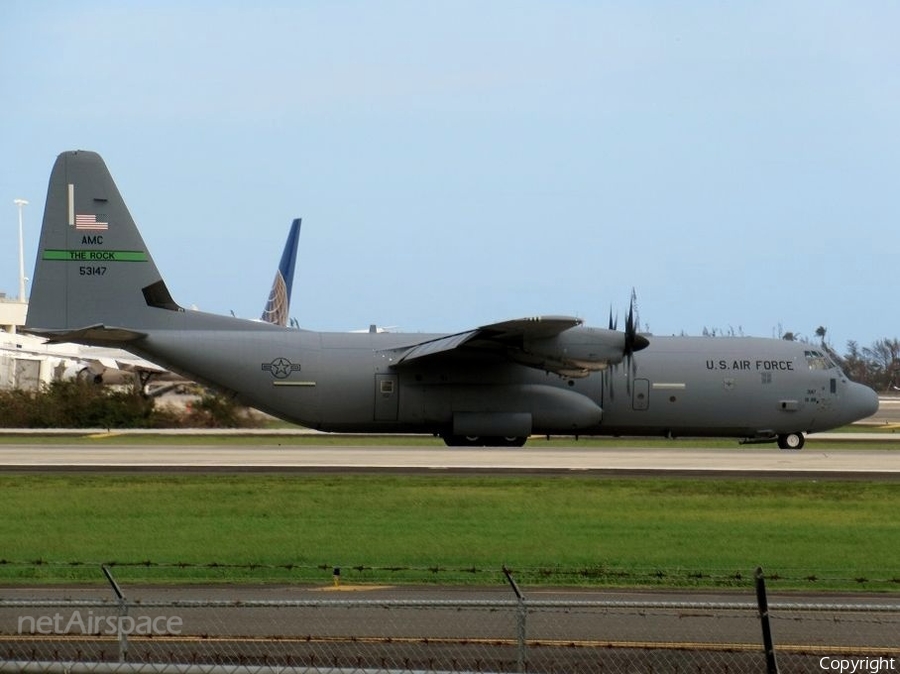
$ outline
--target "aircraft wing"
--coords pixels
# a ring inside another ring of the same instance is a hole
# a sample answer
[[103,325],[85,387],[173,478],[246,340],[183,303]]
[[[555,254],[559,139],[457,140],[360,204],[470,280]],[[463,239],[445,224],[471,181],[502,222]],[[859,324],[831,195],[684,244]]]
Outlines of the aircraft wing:
[[517,319],[487,325],[468,331],[454,334],[427,341],[399,350],[399,356],[394,360],[393,367],[402,367],[416,361],[452,356],[456,357],[493,355],[534,367],[567,376],[585,376],[589,370],[601,368],[586,367],[584,363],[568,359],[563,353],[535,353],[532,346],[554,340],[564,332],[582,324],[581,319],[562,316],[548,316]]

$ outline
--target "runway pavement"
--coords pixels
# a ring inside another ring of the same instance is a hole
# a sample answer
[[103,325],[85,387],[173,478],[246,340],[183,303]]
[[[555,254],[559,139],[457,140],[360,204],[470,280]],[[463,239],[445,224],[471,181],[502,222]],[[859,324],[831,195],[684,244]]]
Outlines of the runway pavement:
[[784,451],[766,446],[747,446],[730,449],[695,449],[686,440],[671,444],[673,448],[653,449],[602,447],[541,447],[539,443],[523,448],[460,448],[392,446],[363,446],[193,445],[171,444],[146,445],[14,444],[0,445],[0,471],[153,471],[162,472],[245,471],[442,473],[587,473],[783,477],[795,476],[900,479],[900,453],[887,448],[900,445],[900,436],[893,436],[890,441],[875,442],[872,449],[816,449],[812,442],[802,451]]
[[[535,437],[523,448],[448,448],[441,446],[369,446],[295,445],[285,444],[281,436],[316,435],[314,431],[291,429],[258,431],[242,429],[233,433],[270,436],[270,444],[260,445],[258,438],[244,446],[229,444],[185,444],[168,436],[229,434],[220,430],[186,429],[156,432],[143,430],[105,432],[101,429],[61,430],[6,430],[5,434],[33,435],[38,434],[77,435],[96,434],[104,443],[95,445],[76,443],[0,444],[0,471],[84,471],[189,472],[226,471],[360,472],[525,473],[562,474],[575,472],[626,475],[664,475],[770,477],[807,477],[900,479],[900,444],[900,397],[883,397],[877,414],[863,423],[880,431],[875,433],[822,433],[809,436],[802,451],[782,451],[771,445],[738,445],[725,449],[700,449],[688,439],[680,439],[663,448],[616,447],[614,439],[602,447],[582,445],[573,438],[570,447],[550,446]],[[159,444],[107,444],[112,437],[137,434],[157,433],[161,436]],[[847,439],[865,443],[865,449],[834,449]]]
[[[127,640],[129,662],[177,662],[280,666],[344,667],[346,671],[527,671],[515,664],[517,656],[527,660],[529,671],[763,671],[761,630],[752,587],[730,592],[630,592],[590,589],[524,588],[524,604],[519,604],[510,588],[381,587],[346,593],[290,585],[245,587],[126,587],[127,615],[134,621],[155,619],[161,627],[154,636],[131,635]],[[815,595],[769,596],[769,610],[782,664],[788,671],[815,671],[822,657],[836,655],[897,657],[898,609],[894,595]],[[0,660],[114,660],[122,645],[114,634],[86,635],[77,629],[31,635],[26,626],[58,617],[58,625],[68,625],[75,616],[106,620],[118,611],[108,587],[91,588],[4,588],[0,602]]]

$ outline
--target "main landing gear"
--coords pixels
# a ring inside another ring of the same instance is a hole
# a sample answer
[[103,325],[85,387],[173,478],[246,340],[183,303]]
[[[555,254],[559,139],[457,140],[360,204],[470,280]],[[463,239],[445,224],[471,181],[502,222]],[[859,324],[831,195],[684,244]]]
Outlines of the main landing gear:
[[508,436],[473,436],[451,435],[443,435],[442,438],[447,446],[456,447],[522,447],[527,440],[527,437]]
[[787,450],[799,450],[804,446],[805,440],[803,433],[799,432],[793,432],[795,433],[780,434],[777,438],[777,442],[780,449]]
[[742,439],[739,444],[762,444],[766,443],[777,442],[779,448],[783,450],[790,450],[794,451],[799,450],[804,446],[805,442],[804,434],[801,432],[793,432],[784,434],[772,435],[763,435]]

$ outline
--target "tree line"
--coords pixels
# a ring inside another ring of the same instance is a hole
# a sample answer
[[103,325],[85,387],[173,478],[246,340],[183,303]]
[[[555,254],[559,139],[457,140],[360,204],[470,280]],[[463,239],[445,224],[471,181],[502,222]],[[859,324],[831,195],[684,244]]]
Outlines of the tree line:
[[[856,340],[848,340],[845,355],[838,354],[826,341],[827,328],[820,326],[814,331],[819,343],[840,366],[852,380],[866,385],[880,392],[900,391],[900,340],[888,338],[878,340],[868,347],[861,347]],[[783,335],[784,339],[796,339],[793,333],[788,332]]]
[[[878,340],[868,347],[861,347],[856,340],[847,341],[846,352],[841,356],[826,340],[827,329],[820,325],[814,333],[819,345],[835,360],[852,380],[866,385],[879,392],[900,391],[900,340],[888,338]],[[810,343],[814,343],[789,331],[785,332],[779,331],[783,339]]]
[[228,397],[205,391],[188,409],[181,411],[156,404],[156,399],[142,395],[139,385],[126,389],[98,385],[89,380],[77,378],[71,380],[55,381],[36,390],[13,389],[0,391],[0,428],[227,428],[257,426],[257,421]]
[[860,347],[856,341],[852,340],[848,341],[845,355],[839,358],[840,363],[847,375],[855,381],[865,384],[878,391],[900,391],[900,341],[896,338],[890,339],[886,338],[878,340],[868,347]]

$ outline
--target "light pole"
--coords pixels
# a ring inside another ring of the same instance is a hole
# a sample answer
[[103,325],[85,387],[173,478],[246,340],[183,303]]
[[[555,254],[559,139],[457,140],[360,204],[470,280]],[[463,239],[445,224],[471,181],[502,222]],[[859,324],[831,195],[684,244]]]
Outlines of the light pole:
[[13,203],[18,207],[19,261],[19,301],[23,303],[26,301],[25,294],[24,254],[23,225],[23,207],[29,203],[27,200],[16,198]]

